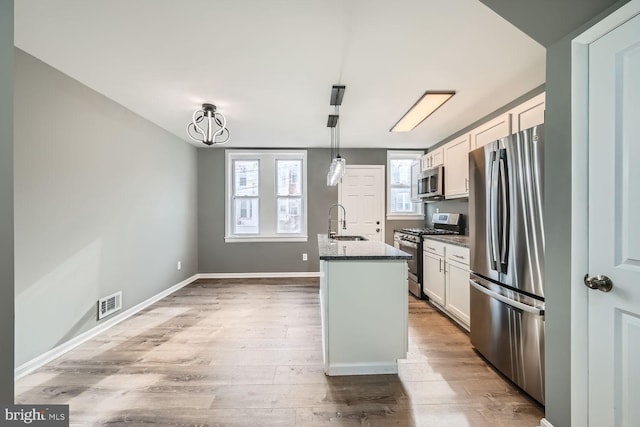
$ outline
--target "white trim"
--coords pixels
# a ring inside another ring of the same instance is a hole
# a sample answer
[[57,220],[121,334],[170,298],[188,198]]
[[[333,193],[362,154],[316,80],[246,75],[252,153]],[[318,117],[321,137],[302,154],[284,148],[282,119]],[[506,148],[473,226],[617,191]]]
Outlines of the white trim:
[[17,380],[59,357],[78,346],[102,333],[158,301],[198,279],[198,273],[189,278],[164,290],[142,302],[130,308],[118,315],[100,323],[91,329],[50,350],[19,366],[14,369],[14,379]]
[[244,278],[307,278],[322,277],[322,272],[265,272],[261,273],[199,273],[197,279],[221,279]]
[[399,214],[395,214],[387,215],[386,219],[392,221],[413,220],[424,220],[425,216],[424,214],[411,214],[403,215]]
[[366,363],[338,363],[329,365],[328,372],[325,373],[330,376],[355,375],[386,374],[398,374],[398,366],[397,362],[368,362]]
[[[571,256],[571,426],[588,426],[588,294],[583,282],[583,276],[588,270],[588,130],[589,126],[588,115],[588,50],[590,44],[640,13],[640,0],[632,0],[609,15],[572,40],[572,77],[571,100],[572,104],[571,123],[572,139],[571,143],[572,167],[571,225],[572,229]],[[552,426],[544,418],[541,427]]]
[[308,242],[308,236],[296,237],[276,237],[272,236],[258,237],[245,237],[229,236],[225,236],[225,243],[229,243],[264,242]]
[[540,422],[540,427],[555,427],[545,418],[543,418]]

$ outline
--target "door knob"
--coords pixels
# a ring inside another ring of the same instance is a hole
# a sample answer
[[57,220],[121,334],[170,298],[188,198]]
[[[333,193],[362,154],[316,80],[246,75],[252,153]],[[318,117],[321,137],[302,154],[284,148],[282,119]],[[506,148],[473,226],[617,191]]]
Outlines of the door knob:
[[603,292],[609,292],[613,288],[613,284],[610,278],[604,275],[589,276],[587,273],[584,277],[584,284],[591,289],[595,289],[599,290]]
[[376,228],[376,232],[380,232],[380,228]]

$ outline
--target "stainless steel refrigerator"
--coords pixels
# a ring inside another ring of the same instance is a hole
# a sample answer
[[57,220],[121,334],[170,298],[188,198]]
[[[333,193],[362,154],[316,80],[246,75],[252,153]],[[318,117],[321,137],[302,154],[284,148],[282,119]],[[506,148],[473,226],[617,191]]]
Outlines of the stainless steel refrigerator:
[[499,140],[470,152],[470,173],[469,216],[471,259],[470,322],[472,344],[488,361],[540,403],[544,404],[544,284],[543,179],[543,156],[544,134],[542,124]]

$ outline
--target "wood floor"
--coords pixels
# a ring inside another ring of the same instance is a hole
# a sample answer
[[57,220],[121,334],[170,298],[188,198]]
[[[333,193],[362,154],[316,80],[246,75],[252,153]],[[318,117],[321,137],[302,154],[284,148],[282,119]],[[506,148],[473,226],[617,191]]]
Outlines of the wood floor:
[[274,280],[200,280],[182,289],[108,331],[16,382],[16,404],[70,404],[71,425],[76,426],[358,426],[537,426],[544,415],[542,408],[489,368],[470,346],[468,336],[426,303],[410,297],[409,356],[400,362],[398,375],[327,377],[322,372],[321,335],[318,289],[313,279]]

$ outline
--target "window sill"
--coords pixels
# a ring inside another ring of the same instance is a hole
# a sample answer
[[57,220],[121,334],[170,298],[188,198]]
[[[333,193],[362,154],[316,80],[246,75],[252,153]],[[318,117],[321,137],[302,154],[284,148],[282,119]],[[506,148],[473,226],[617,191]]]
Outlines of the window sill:
[[267,236],[263,237],[257,236],[249,236],[245,237],[231,236],[225,236],[225,243],[240,243],[271,242],[275,243],[296,242],[308,242],[308,236],[285,237]]
[[386,218],[388,220],[422,220],[425,218],[424,214],[408,214],[404,215],[398,214],[388,214]]

